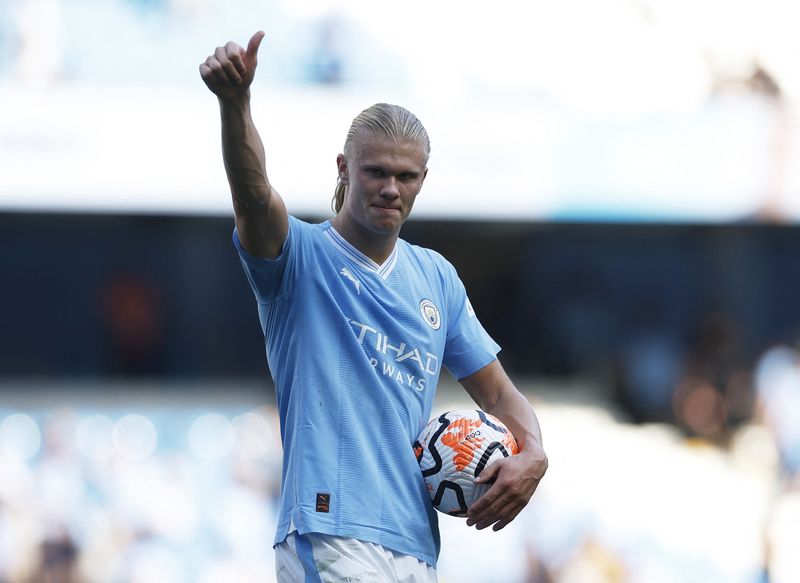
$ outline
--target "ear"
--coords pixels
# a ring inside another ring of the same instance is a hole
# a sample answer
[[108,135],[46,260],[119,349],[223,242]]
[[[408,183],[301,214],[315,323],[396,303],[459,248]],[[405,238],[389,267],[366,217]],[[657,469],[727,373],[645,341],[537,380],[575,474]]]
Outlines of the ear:
[[428,173],[428,169],[427,166],[424,170],[422,177],[422,178],[420,181],[420,190],[422,186],[423,185]]
[[344,154],[337,154],[337,168],[339,180],[341,183],[347,185],[349,180],[347,161]]

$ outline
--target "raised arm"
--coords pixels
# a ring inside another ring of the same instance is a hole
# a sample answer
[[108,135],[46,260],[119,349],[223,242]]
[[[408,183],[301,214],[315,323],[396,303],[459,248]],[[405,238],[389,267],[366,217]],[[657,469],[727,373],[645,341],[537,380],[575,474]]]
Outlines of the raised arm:
[[267,177],[264,146],[251,116],[250,88],[257,68],[257,55],[264,33],[260,31],[251,36],[246,50],[232,41],[217,49],[199,67],[201,76],[206,85],[218,98],[220,109],[223,159],[231,191],[239,240],[246,251],[254,256],[273,259],[279,255],[288,232],[288,217],[285,205],[281,198],[271,185]]
[[492,525],[494,530],[500,530],[515,518],[527,504],[547,470],[548,460],[543,448],[540,427],[534,411],[527,399],[519,392],[505,372],[500,362],[496,360],[485,367],[460,381],[475,402],[485,411],[500,419],[509,429],[517,441],[520,451],[517,455],[499,460],[485,469],[476,481],[480,483],[495,483],[469,508],[467,524],[482,529]]

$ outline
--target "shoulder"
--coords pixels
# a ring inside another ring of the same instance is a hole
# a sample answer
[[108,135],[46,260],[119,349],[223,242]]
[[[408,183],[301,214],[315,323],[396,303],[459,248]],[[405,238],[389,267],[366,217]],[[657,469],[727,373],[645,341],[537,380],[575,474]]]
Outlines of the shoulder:
[[289,214],[289,230],[298,240],[298,242],[306,241],[307,242],[322,240],[325,236],[326,232],[330,229],[330,222],[327,220],[317,223],[301,219]]
[[432,249],[409,243],[403,239],[399,239],[398,243],[402,245],[405,253],[424,268],[448,275],[455,274],[455,268],[443,255]]
[[309,232],[317,232],[322,233],[330,227],[330,222],[327,220],[320,222],[312,222],[297,217],[293,215],[289,215],[289,222],[291,227],[299,230],[303,230]]

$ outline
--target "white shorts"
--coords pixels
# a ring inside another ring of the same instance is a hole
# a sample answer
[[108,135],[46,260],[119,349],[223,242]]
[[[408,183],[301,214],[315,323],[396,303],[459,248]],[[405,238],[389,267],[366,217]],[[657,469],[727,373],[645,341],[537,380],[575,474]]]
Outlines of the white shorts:
[[314,533],[300,535],[294,530],[284,541],[276,546],[276,573],[278,583],[437,583],[436,569],[414,557],[394,552],[379,545],[354,539]]

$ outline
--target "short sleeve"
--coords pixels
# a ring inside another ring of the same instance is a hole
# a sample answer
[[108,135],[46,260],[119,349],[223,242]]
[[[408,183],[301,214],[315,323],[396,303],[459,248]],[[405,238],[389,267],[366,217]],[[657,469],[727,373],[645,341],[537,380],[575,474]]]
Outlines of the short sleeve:
[[454,376],[459,380],[476,372],[495,360],[500,349],[499,345],[493,340],[480,323],[468,299],[465,288],[452,266],[447,264],[445,292],[449,295],[446,299],[448,308],[448,328],[443,362]]
[[238,236],[238,231],[234,227],[233,236],[233,242],[248,280],[258,303],[263,304],[272,303],[290,292],[292,277],[294,272],[295,258],[297,254],[295,250],[299,236],[299,221],[290,215],[288,233],[280,254],[274,259],[258,258],[248,253],[242,246]]

